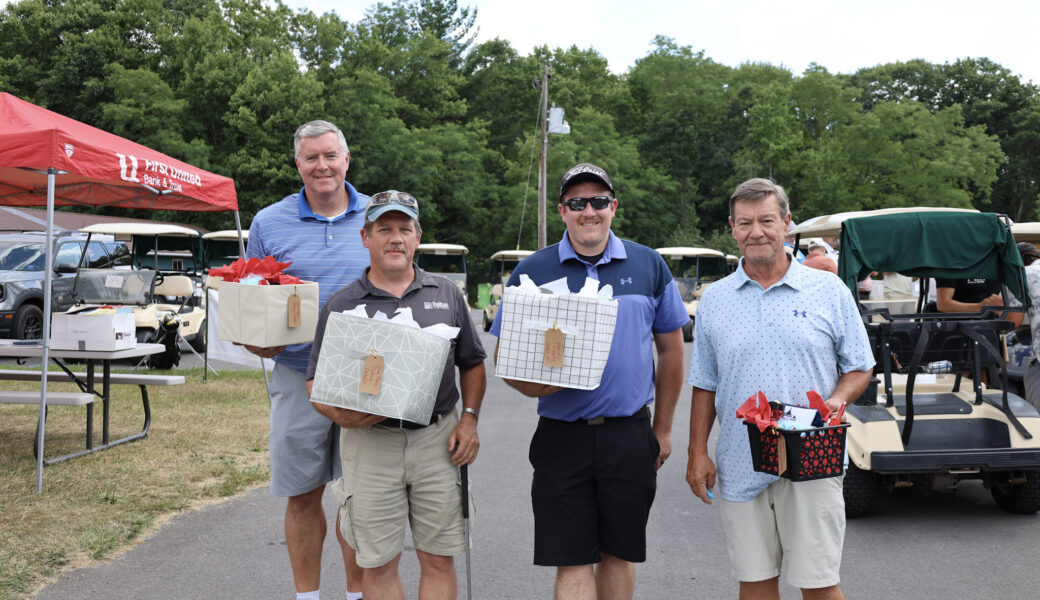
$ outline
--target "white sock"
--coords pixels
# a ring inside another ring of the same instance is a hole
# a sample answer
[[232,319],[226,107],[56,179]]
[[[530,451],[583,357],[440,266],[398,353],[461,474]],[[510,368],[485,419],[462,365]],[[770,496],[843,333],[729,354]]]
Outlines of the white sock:
[[320,589],[309,592],[301,593],[298,592],[296,596],[297,600],[320,600]]
[[346,600],[362,600],[362,592],[351,592],[347,591],[346,596]]

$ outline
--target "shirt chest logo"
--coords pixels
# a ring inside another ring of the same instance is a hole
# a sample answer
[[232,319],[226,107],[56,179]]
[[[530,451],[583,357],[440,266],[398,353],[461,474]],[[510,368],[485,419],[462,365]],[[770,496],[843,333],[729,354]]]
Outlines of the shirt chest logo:
[[804,310],[800,311],[794,308],[793,312],[795,317],[798,317],[807,318],[807,311]]
[[634,282],[633,281],[632,277],[629,277],[625,278],[619,278],[619,284],[622,285],[630,285]]
[[426,310],[450,310],[448,303],[441,301],[427,301],[423,303]]

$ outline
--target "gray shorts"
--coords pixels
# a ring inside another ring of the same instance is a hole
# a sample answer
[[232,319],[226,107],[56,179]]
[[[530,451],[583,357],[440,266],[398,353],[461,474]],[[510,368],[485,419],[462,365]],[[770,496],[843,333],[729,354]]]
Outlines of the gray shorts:
[[306,392],[305,374],[277,363],[270,378],[271,407],[270,418],[269,451],[271,471],[270,493],[275,496],[288,497],[302,495],[341,476],[341,466],[339,453],[339,427],[314,409]]

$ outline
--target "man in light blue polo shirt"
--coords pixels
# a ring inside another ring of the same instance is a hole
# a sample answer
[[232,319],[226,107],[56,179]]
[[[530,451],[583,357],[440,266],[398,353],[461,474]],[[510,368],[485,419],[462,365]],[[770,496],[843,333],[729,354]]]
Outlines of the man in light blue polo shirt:
[[[532,499],[535,521],[535,564],[557,567],[556,597],[572,599],[597,598],[601,600],[632,598],[635,562],[646,561],[646,523],[656,490],[656,472],[670,455],[672,418],[680,390],[684,347],[680,328],[690,320],[667,265],[657,251],[615,236],[609,227],[619,204],[608,174],[598,166],[582,162],[564,173],[558,210],[568,230],[561,241],[532,254],[514,269],[508,285],[518,285],[520,274],[526,274],[538,285],[565,277],[572,293],[581,289],[587,277],[612,285],[619,306],[616,327],[601,383],[595,390],[568,389],[507,379],[507,383],[527,396],[538,397],[539,426],[531,442],[530,456],[534,472]],[[490,333],[499,337],[504,306],[497,316]],[[652,425],[648,404],[655,404]],[[653,349],[659,354],[655,372]]]
[[[247,257],[272,256],[280,262],[292,262],[285,272],[319,284],[320,307],[335,292],[355,281],[370,263],[360,235],[368,199],[345,181],[350,155],[343,133],[330,122],[317,120],[302,125],[294,135],[295,162],[304,184],[301,190],[259,211],[251,223]],[[342,474],[338,447],[339,427],[312,408],[304,383],[311,347],[311,343],[271,348],[246,347],[263,358],[273,358],[276,364],[270,382],[271,405],[269,450],[271,466],[271,494],[288,497],[285,521],[285,535],[298,599],[318,600],[322,548],[326,532],[327,518],[321,503],[325,485]],[[337,516],[336,535],[342,550],[347,576],[348,600],[360,598],[362,570],[357,566],[353,550],[340,535]]]
[[[787,566],[787,582],[802,589],[804,598],[833,600],[844,598],[838,583],[845,522],[841,477],[796,482],[753,471],[747,431],[735,410],[759,390],[771,401],[808,406],[806,391],[817,390],[832,411],[856,399],[865,389],[875,362],[854,297],[837,276],[801,265],[784,251],[783,241],[791,222],[788,201],[783,189],[766,179],[752,179],[740,185],[730,198],[730,227],[743,255],[737,271],[706,289],[698,307],[689,381],[693,388],[687,480],[694,494],[710,505],[717,476],[720,485],[721,513],[731,564],[740,584],[740,599],[779,598],[778,579],[782,560]],[[717,467],[708,455],[708,437],[717,416],[720,427],[716,448]]]

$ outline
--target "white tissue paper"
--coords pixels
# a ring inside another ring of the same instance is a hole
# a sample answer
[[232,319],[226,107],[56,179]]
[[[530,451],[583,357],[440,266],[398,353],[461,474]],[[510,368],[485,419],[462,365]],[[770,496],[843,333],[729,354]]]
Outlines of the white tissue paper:
[[[618,303],[612,298],[614,289],[608,284],[600,288],[598,281],[587,277],[580,292],[570,293],[565,278],[537,286],[523,273],[519,285],[508,287],[503,291],[501,329],[495,375],[499,377],[578,389],[593,389],[598,388],[609,353],[616,323]],[[564,336],[564,358],[562,367],[544,367],[545,332],[554,326],[561,330]]]
[[[423,424],[429,424],[452,339],[458,335],[459,328],[440,323],[423,329],[413,320],[410,308],[400,308],[392,318],[378,311],[369,319],[363,304],[352,310],[329,315],[316,368],[311,401]],[[378,394],[367,394],[360,391],[362,367],[366,358],[374,353],[383,357],[384,366]]]

